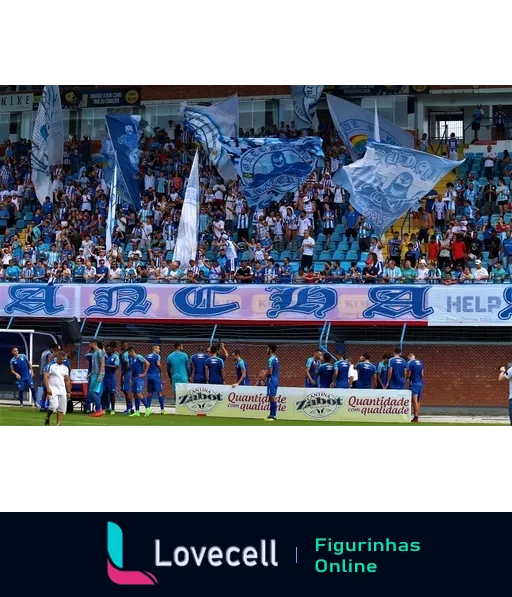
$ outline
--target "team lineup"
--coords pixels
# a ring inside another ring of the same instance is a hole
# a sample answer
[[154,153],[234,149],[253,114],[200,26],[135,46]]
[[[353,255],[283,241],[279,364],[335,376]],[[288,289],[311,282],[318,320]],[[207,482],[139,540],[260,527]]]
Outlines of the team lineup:
[[[115,341],[104,345],[100,340],[91,340],[86,358],[88,363],[87,394],[83,412],[93,418],[115,415],[118,392],[118,373],[120,373],[120,390],[124,397],[126,407],[123,414],[130,417],[151,417],[153,404],[158,403],[160,413],[166,416],[161,351],[160,344],[154,343],[151,354],[144,357],[126,342],[122,342],[118,351]],[[337,359],[327,352],[317,351],[306,363],[305,387],[322,389],[403,390],[408,386],[412,394],[413,423],[419,422],[421,400],[424,386],[424,365],[412,352],[405,359],[400,348],[396,348],[393,354],[385,354],[378,366],[374,365],[369,354],[364,352],[356,365],[340,354]],[[42,392],[41,400],[38,404],[32,365],[26,355],[20,354],[18,348],[13,348],[10,368],[17,381],[19,402],[23,406],[25,393],[30,391],[34,405],[46,413],[45,426],[49,425],[53,414],[57,415],[57,425],[61,426],[71,395],[71,363],[59,345],[53,344],[42,354],[40,363]],[[177,342],[167,360],[166,371],[176,399],[176,384],[196,384],[225,385],[225,367],[230,355],[224,344],[219,344],[198,352],[191,357],[184,351],[183,343]],[[277,419],[280,372],[276,345],[270,343],[267,347],[268,362],[265,369],[259,373],[256,385],[266,386],[269,403],[269,415],[267,420],[271,422]],[[252,385],[249,370],[240,350],[234,350],[232,354],[236,376],[233,388]]]
[[[84,409],[85,413],[93,418],[116,414],[116,404],[119,370],[121,375],[121,390],[127,403],[124,414],[130,417],[141,417],[141,406],[144,407],[144,417],[150,417],[153,401],[158,401],[161,415],[167,415],[163,393],[162,363],[159,344],[153,345],[151,354],[145,358],[126,342],[122,342],[119,353],[115,342],[104,345],[101,341],[91,340],[89,352],[85,356],[88,363],[88,389]],[[12,348],[11,372],[17,379],[20,407],[24,406],[24,398],[27,391],[32,393],[33,404],[46,413],[45,426],[49,426],[52,414],[57,414],[57,425],[60,426],[67,409],[67,403],[71,396],[70,361],[59,345],[54,344],[41,355],[41,381],[43,392],[39,404],[36,393],[32,365],[26,355],[20,354],[17,348]],[[223,343],[195,354],[191,358],[184,352],[182,343],[175,343],[175,350],[167,358],[167,373],[176,397],[176,385],[182,383],[224,385],[225,362],[229,355]],[[267,385],[270,408],[269,422],[277,419],[277,398],[279,383],[279,361],[276,354],[278,346],[268,345],[268,368],[260,374],[259,384]],[[237,379],[233,387],[250,385],[248,370],[239,350],[235,350],[233,354]]]

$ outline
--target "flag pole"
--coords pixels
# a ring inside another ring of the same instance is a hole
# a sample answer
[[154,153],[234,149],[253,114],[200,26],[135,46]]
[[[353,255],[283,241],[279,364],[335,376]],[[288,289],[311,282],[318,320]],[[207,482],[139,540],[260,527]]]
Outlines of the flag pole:
[[114,169],[112,188],[110,189],[109,206],[107,223],[106,238],[106,247],[108,253],[112,248],[112,237],[113,225],[115,221],[115,213],[117,202],[117,182],[118,172],[117,159]]
[[377,143],[381,143],[380,130],[380,124],[378,110],[377,101],[375,98],[374,102],[375,108],[374,133],[374,139]]

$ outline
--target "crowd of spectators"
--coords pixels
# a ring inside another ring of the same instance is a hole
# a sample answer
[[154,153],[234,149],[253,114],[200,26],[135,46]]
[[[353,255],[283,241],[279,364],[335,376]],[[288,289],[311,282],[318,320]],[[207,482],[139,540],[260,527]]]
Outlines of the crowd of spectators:
[[[366,219],[354,210],[345,191],[332,183],[332,175],[347,162],[347,152],[337,134],[322,122],[318,132],[324,139],[325,158],[302,187],[265,210],[250,211],[237,182],[225,183],[210,164],[207,155],[200,150],[200,180],[199,251],[196,259],[185,265],[173,260],[184,194],[197,146],[180,124],[169,122],[169,128],[154,130],[152,138],[141,141],[140,180],[141,209],[136,212],[126,204],[118,205],[112,249],[107,252],[105,243],[108,202],[103,174],[104,158],[93,153],[91,139],[73,140],[66,144],[63,166],[53,170],[53,195],[40,206],[31,181],[30,142],[7,143],[0,171],[0,233],[2,266],[0,280],[5,282],[90,283],[221,283],[229,281],[244,284],[436,283],[501,282],[510,280],[512,242],[506,204],[496,215],[493,207],[506,192],[499,186],[494,203],[488,189],[475,189],[478,183],[470,177],[448,187],[443,198],[432,191],[412,222],[417,234],[395,233],[390,241],[376,237]],[[300,134],[293,122],[268,129],[240,131],[241,136],[271,136],[290,139]]]

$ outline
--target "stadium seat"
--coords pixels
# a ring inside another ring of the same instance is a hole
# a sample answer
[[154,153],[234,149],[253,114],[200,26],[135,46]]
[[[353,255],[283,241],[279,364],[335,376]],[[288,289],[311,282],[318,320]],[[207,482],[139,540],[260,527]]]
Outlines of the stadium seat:
[[[205,256],[209,261],[212,261],[215,257],[214,252],[212,251],[208,251]],[[248,258],[248,253],[247,251],[243,254],[246,255],[247,255],[246,259]]]
[[172,251],[168,251],[166,255],[166,260],[167,262],[171,262],[173,259],[173,253]]
[[290,251],[286,250],[280,254],[280,260],[282,261],[286,258],[292,260],[292,254]]
[[324,271],[324,264],[322,263],[315,263],[314,266],[314,271],[315,273],[319,273],[323,271]]
[[369,254],[368,252],[363,252],[365,253],[361,253],[360,260],[365,263],[367,263],[366,262],[368,258]]
[[349,244],[346,242],[341,242],[338,246],[337,250],[340,251],[348,252],[350,249]]
[[354,251],[349,251],[346,256],[346,260],[349,261],[359,261],[359,256],[358,252]]
[[346,252],[337,250],[333,256],[333,260],[336,261],[341,262],[345,260]]
[[345,270],[345,272],[348,272],[350,270],[351,266],[351,262],[342,262],[341,264],[341,268]]
[[319,234],[316,240],[317,242],[317,244],[322,243],[324,243],[325,245],[326,239],[326,235],[324,234]]
[[320,255],[319,259],[322,261],[330,261],[332,258],[332,253],[329,251],[323,251]]

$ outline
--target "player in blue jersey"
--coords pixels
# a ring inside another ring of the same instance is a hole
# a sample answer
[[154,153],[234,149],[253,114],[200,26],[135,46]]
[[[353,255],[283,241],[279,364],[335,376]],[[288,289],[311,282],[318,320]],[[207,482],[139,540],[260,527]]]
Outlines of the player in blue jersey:
[[133,414],[133,399],[131,395],[131,372],[130,359],[128,351],[129,346],[127,342],[122,342],[121,346],[120,355],[121,383],[121,389],[125,397],[126,403],[126,409],[124,412],[125,415]]
[[199,352],[193,355],[190,360],[190,382],[196,384],[205,384],[206,380],[205,365],[206,361],[209,357],[204,350],[200,348]]
[[407,362],[401,355],[402,352],[400,348],[395,348],[394,352],[394,356],[389,362],[388,381],[386,389],[398,391],[401,390],[405,390],[406,386],[406,376]]
[[90,342],[90,352],[92,352],[91,365],[91,372],[88,378],[89,380],[89,394],[90,400],[94,401],[95,405],[95,412],[90,416],[96,418],[102,417],[105,414],[102,407],[102,392],[105,370],[105,354],[102,342],[95,339]]
[[236,350],[232,353],[235,360],[235,369],[237,382],[231,387],[235,388],[239,386],[251,386],[247,366],[244,359],[242,359],[240,350]]
[[317,378],[318,370],[321,364],[322,356],[321,351],[316,351],[314,355],[307,360],[306,365],[306,369],[305,388],[317,388]]
[[190,364],[188,355],[184,351],[183,343],[177,342],[175,345],[175,351],[169,355],[167,362],[167,372],[173,388],[174,397],[178,401],[176,384],[188,384],[190,377]]
[[109,411],[110,415],[115,415],[115,410],[117,387],[117,373],[120,367],[120,360],[119,356],[116,352],[116,343],[111,343],[106,347],[105,366],[105,370],[103,386],[103,396],[102,405],[104,410]]
[[160,346],[154,343],[152,353],[147,358],[149,366],[147,381],[147,393],[148,393],[146,401],[146,417],[151,416],[151,407],[153,398],[158,399],[162,415],[166,415],[164,399],[162,395],[163,389],[163,384],[162,380]]
[[211,385],[224,385],[225,382],[224,377],[224,360],[218,355],[219,347],[215,345],[210,348],[210,358],[207,359],[205,363],[206,377],[206,382]]
[[419,423],[419,419],[424,383],[424,366],[422,362],[416,358],[413,352],[408,355],[407,372],[407,378],[410,384],[410,390],[412,394],[413,406],[413,423]]
[[343,355],[340,355],[338,361],[334,365],[334,371],[333,380],[331,388],[340,389],[351,389],[354,379],[351,375],[352,367],[350,362],[345,359]]
[[11,372],[16,378],[18,386],[18,394],[20,405],[20,407],[23,407],[24,401],[24,393],[30,391],[31,391],[35,407],[37,404],[37,398],[33,378],[33,371],[32,366],[26,355],[20,354],[18,348],[12,348],[12,358],[10,362],[10,368]]
[[377,389],[385,389],[387,385],[388,381],[389,362],[392,357],[393,356],[389,354],[385,354],[382,361],[379,364],[377,368]]
[[270,414],[267,420],[272,422],[277,420],[277,414],[278,406],[277,399],[280,380],[280,375],[279,360],[276,354],[277,352],[277,345],[273,344],[269,344],[267,349],[268,361],[266,374],[267,382],[267,394],[270,404]]
[[143,402],[144,385],[144,381],[149,369],[149,363],[146,358],[136,352],[135,347],[129,347],[128,351],[131,370],[131,380],[132,384],[131,391],[134,397],[135,405],[135,411],[128,416],[132,417],[140,417],[140,407]]
[[370,390],[375,388],[375,381],[377,369],[371,362],[371,357],[369,353],[365,353],[360,357],[360,361],[355,368],[358,375],[358,380],[356,385],[356,389],[361,390]]
[[320,366],[318,370],[317,377],[318,388],[323,389],[330,389],[332,385],[334,376],[334,366],[332,362],[332,358],[330,354],[324,353],[322,358],[323,362]]

